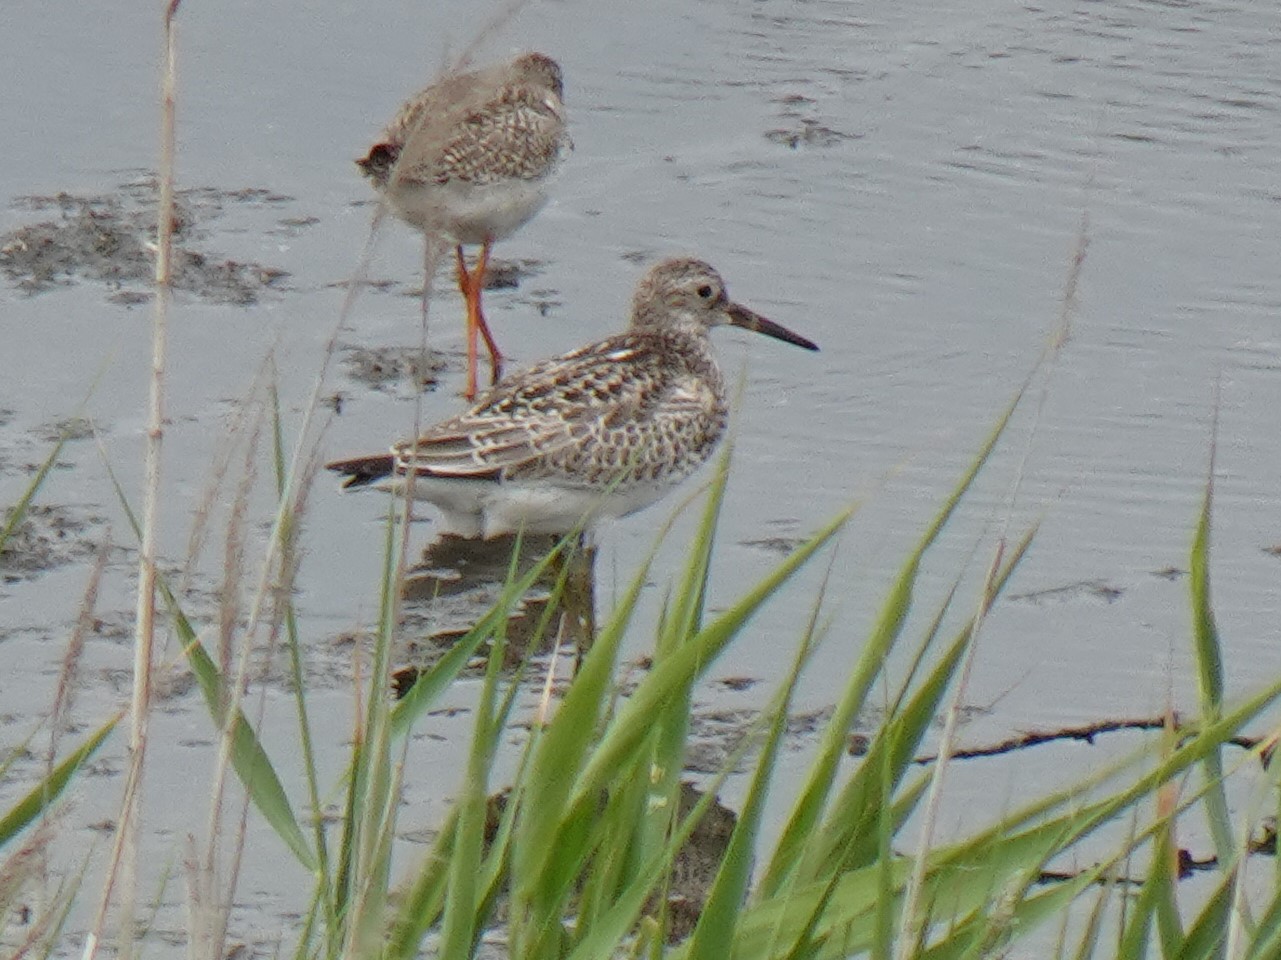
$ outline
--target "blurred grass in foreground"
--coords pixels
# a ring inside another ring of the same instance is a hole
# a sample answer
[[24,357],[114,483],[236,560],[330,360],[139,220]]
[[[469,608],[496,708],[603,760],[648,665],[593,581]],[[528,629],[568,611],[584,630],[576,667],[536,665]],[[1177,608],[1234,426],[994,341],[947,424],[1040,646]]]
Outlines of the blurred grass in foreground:
[[[1003,435],[1016,399],[905,561],[876,616],[801,781],[789,783],[778,838],[766,847],[760,834],[793,692],[829,625],[821,592],[796,637],[785,674],[746,737],[696,803],[682,802],[681,778],[695,686],[778,590],[832,541],[851,514],[836,517],[719,615],[703,608],[729,457],[721,459],[684,568],[669,587],[648,670],[625,696],[617,686],[618,655],[651,566],[643,563],[602,625],[575,678],[529,730],[510,782],[496,782],[495,763],[510,736],[517,693],[530,688],[535,662],[503,670],[507,616],[539,578],[555,569],[551,555],[518,577],[515,565],[493,608],[396,702],[389,695],[399,570],[395,505],[389,515],[378,627],[358,693],[362,707],[345,776],[332,793],[322,791],[310,733],[304,672],[305,646],[284,589],[273,614],[292,666],[305,784],[287,783],[242,708],[250,683],[207,650],[166,582],[160,592],[221,736],[222,755],[295,862],[296,883],[314,891],[290,949],[296,957],[354,958],[476,955],[485,936],[516,958],[708,957],[959,958],[1033,954],[1066,957],[1281,957],[1281,904],[1274,871],[1247,871],[1263,808],[1278,805],[1274,771],[1249,816],[1230,811],[1224,781],[1243,769],[1225,766],[1222,747],[1281,696],[1280,680],[1235,706],[1223,702],[1220,645],[1208,588],[1212,483],[1208,482],[1190,554],[1193,645],[1201,683],[1200,716],[1151,739],[1133,754],[1001,817],[975,835],[915,851],[931,783],[943,766],[915,762],[983,620],[1033,540],[1034,529],[1000,553],[965,628],[944,637],[945,615],[957,607],[955,584],[915,638],[905,634],[921,563]],[[392,854],[401,803],[400,778],[407,735],[479,651],[489,651],[461,788],[429,854],[409,864]],[[0,817],[0,908],[13,912],[38,878],[35,864],[60,826],[55,810],[63,793],[119,720],[113,716],[70,750],[51,749],[46,774]],[[673,922],[673,867],[725,778],[745,762],[752,768],[744,802],[696,916]],[[51,893],[27,930],[27,950],[55,952],[84,867],[56,864],[53,874],[74,877]],[[1216,869],[1193,898],[1180,890],[1179,828],[1200,817],[1215,847]],[[222,922],[190,931],[215,955],[224,954],[235,873],[201,889]],[[277,588],[296,575],[293,521],[276,524]],[[887,703],[860,761],[845,758],[854,720]],[[0,529],[0,548],[40,489],[41,471]],[[208,844],[238,847],[240,835],[215,816]],[[911,667],[898,682],[883,673],[891,652],[903,648]],[[272,407],[279,493],[286,496],[279,415]],[[319,816],[325,796],[338,796],[342,816],[328,827]],[[1089,865],[1047,883],[1049,865],[1066,861]],[[1266,759],[1270,736],[1245,755],[1251,765]],[[0,761],[4,774],[37,734]],[[675,926],[690,935],[672,943]]]

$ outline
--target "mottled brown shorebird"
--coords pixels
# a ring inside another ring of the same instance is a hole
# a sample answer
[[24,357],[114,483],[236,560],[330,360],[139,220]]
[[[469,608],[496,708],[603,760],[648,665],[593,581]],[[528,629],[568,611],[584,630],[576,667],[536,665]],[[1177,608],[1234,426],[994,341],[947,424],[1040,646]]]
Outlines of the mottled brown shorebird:
[[[484,318],[481,299],[492,243],[515,232],[546,204],[548,183],[572,147],[564,116],[562,72],[556,61],[540,53],[527,53],[499,66],[445,77],[407,101],[358,165],[386,199],[394,214],[425,234],[425,265],[433,265],[432,241],[450,241],[455,247],[458,284],[466,304],[468,337],[467,398],[473,400],[477,391],[477,336],[483,337],[489,353],[493,383],[501,376],[502,357]],[[469,272],[462,248],[478,244],[481,251]]]
[[749,329],[810,350],[818,350],[814,343],[728,299],[722,277],[706,262],[677,257],[655,265],[639,282],[633,298],[630,330],[521,371],[491,389],[467,412],[429,427],[419,437],[394,444],[390,453],[333,462],[327,467],[347,476],[346,487],[374,484],[402,493],[412,472],[414,498],[433,502],[443,513],[442,532],[485,540],[508,533],[561,534],[606,518],[624,516],[655,502],[709,458],[725,430],[728,414],[728,394],[708,337],[711,328],[726,324]]

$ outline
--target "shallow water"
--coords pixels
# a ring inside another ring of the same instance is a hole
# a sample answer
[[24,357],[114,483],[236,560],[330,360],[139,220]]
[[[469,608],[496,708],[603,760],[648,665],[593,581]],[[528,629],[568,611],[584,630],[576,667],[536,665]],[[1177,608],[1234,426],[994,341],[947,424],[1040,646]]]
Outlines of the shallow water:
[[[1247,2],[898,5],[823,2],[597,4],[550,1],[528,7],[479,59],[536,47],[562,60],[576,148],[546,210],[496,254],[538,263],[519,288],[486,296],[499,341],[518,363],[559,352],[621,328],[633,282],[654,257],[692,251],[720,267],[734,297],[821,343],[817,356],[743,333],[719,338],[727,371],[747,370],[712,598],[724,605],[779,559],[771,544],[803,537],[856,498],[862,504],[834,560],[832,602],[840,615],[801,698],[805,710],[828,705],[860,646],[888,580],[1037,358],[1057,322],[1072,258],[1087,244],[1069,340],[1033,391],[993,464],[926,565],[920,598],[926,612],[964,569],[958,625],[975,596],[994,536],[1042,520],[1036,544],[986,626],[967,703],[980,708],[964,738],[981,743],[1020,730],[1195,707],[1186,578],[1165,571],[1185,568],[1218,416],[1213,579],[1230,695],[1241,696],[1277,672],[1279,500],[1278,230],[1281,225],[1281,12]],[[172,332],[162,551],[177,566],[187,556],[191,509],[204,493],[223,431],[271,348],[288,425],[296,429],[369,227],[369,192],[350,164],[390,113],[476,29],[473,4],[315,5],[302,13],[242,2],[182,9],[178,176],[183,187],[271,190],[275,203],[227,202],[193,243],[214,255],[289,271],[250,308],[177,295]],[[0,61],[13,64],[0,116],[10,148],[0,169],[0,233],[47,217],[17,202],[26,195],[110,194],[154,164],[158,24],[150,9],[124,8],[86,28],[80,9],[23,3],[0,14]],[[92,416],[125,490],[139,503],[150,309],[113,302],[109,286],[85,280],[34,296],[0,283],[0,503],[11,503],[48,450],[49,425],[75,414]],[[304,634],[317,652],[318,699],[338,723],[321,742],[343,743],[350,700],[341,681],[344,635],[373,621],[385,504],[378,496],[338,496],[324,479],[310,499],[298,600]],[[97,719],[124,696],[133,552],[96,443],[69,443],[42,498],[91,521],[83,536],[120,543],[108,569],[79,716]],[[0,584],[3,743],[15,743],[51,702],[54,676],[88,573],[81,557],[35,577]],[[417,343],[418,238],[395,223],[383,232],[369,274],[393,285],[364,293],[339,343],[355,348]],[[151,787],[161,850],[186,836],[190,812],[173,802],[207,776],[209,728],[196,692],[166,702]],[[405,384],[375,390],[334,363],[321,391],[345,396],[323,442],[326,456],[375,450],[413,426],[414,397]],[[712,676],[776,679],[805,622],[823,570],[816,564],[761,615]],[[602,535],[602,595],[627,582],[676,497]],[[240,925],[246,937],[286,926],[292,895],[250,864]],[[448,769],[467,720],[434,717],[420,769]],[[435,305],[432,343],[449,352],[462,344],[457,299],[448,292]],[[448,785],[430,778],[410,785],[416,823],[435,822]],[[459,409],[457,352],[440,388],[423,396],[425,420]],[[74,821],[89,824],[113,814],[113,792],[84,790]],[[736,694],[709,684],[707,706],[760,704],[769,682]],[[659,556],[658,583],[678,568],[687,520]],[[194,582],[211,597],[222,557],[209,547]],[[123,747],[114,741],[101,769],[118,783]],[[652,589],[644,611],[652,623],[662,590]]]

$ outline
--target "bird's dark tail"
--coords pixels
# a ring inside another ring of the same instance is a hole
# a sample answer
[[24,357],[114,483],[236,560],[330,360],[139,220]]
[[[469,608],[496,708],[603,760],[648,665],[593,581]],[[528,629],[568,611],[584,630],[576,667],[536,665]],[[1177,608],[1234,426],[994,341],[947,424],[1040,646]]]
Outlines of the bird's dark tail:
[[326,464],[326,469],[334,471],[345,477],[343,488],[357,487],[371,484],[391,475],[394,469],[394,459],[389,453],[336,461]]
[[366,156],[355,161],[365,175],[380,186],[385,186],[389,180],[400,153],[400,147],[394,144],[383,142],[374,145]]

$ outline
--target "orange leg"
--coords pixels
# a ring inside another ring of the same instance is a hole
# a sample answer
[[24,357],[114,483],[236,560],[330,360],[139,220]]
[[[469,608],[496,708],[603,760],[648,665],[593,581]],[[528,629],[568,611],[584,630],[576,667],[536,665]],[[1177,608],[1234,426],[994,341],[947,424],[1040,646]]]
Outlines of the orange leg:
[[483,244],[475,267],[471,273],[476,292],[476,326],[484,340],[490,357],[491,369],[491,385],[497,383],[501,377],[503,358],[487,325],[481,306],[481,291],[483,290],[491,247],[491,241],[487,239]]
[[477,363],[477,328],[476,319],[478,294],[472,274],[468,272],[462,245],[457,245],[456,250],[456,260],[457,278],[459,289],[465,300],[467,333],[467,380],[464,395],[468,400],[474,399],[477,393],[476,367]]
[[483,337],[490,357],[491,367],[491,383],[496,383],[501,376],[502,356],[486,323],[481,305],[481,299],[491,244],[487,241],[483,244],[474,269],[468,272],[461,244],[456,247],[456,263],[459,288],[464,297],[466,305],[468,345],[467,351],[468,365],[468,375],[465,395],[469,400],[475,398],[477,389],[478,334]]

